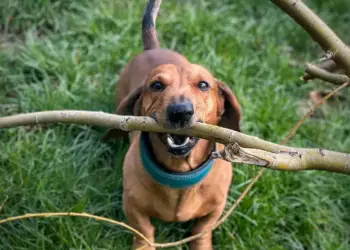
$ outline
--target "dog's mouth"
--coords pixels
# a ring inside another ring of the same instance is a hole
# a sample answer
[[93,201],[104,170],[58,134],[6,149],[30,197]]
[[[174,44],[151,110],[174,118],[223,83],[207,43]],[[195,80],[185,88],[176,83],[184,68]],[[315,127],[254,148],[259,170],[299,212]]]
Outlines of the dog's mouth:
[[182,157],[187,156],[193,148],[197,143],[199,139],[200,138],[186,136],[169,134],[170,133],[161,133],[160,136],[160,140],[164,143],[168,150],[168,152],[175,156]]

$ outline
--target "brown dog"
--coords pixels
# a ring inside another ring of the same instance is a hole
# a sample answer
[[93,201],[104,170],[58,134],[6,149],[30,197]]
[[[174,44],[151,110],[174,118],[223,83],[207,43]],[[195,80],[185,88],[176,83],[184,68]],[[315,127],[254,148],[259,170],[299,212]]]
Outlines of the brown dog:
[[[154,241],[154,228],[150,222],[150,216],[169,222],[181,222],[199,218],[192,231],[193,235],[210,227],[219,217],[224,209],[232,175],[231,164],[219,159],[213,160],[209,158],[213,149],[222,149],[223,145],[197,138],[167,134],[133,132],[130,137],[131,143],[123,164],[123,208],[129,224],[144,234],[150,241]],[[144,52],[134,58],[126,67],[121,74],[117,87],[117,114],[124,115],[151,116],[164,128],[177,129],[190,127],[197,122],[202,122],[218,125],[239,131],[240,107],[234,95],[226,85],[216,80],[206,69],[199,65],[190,63],[185,57],[173,51],[160,49],[155,30],[155,21],[161,0],[150,0],[145,10],[142,24]],[[212,249],[211,232],[191,243],[191,249]],[[147,244],[139,238],[135,238],[133,248],[137,248]],[[114,136],[116,131],[110,130],[107,136]],[[187,177],[192,181],[186,183]],[[200,171],[200,178],[197,178]]]

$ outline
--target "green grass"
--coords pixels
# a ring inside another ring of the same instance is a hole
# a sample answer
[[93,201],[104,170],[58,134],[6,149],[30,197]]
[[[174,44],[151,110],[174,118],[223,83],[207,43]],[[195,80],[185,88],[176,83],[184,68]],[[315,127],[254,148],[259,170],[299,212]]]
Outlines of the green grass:
[[[3,0],[0,4],[0,115],[4,116],[16,113],[60,109],[81,109],[114,112],[114,85],[122,68],[132,56],[141,51],[140,20],[145,1],[70,0]],[[303,83],[299,79],[303,71],[303,63],[321,57],[321,51],[308,35],[270,2],[254,0],[241,1],[179,1],[164,1],[157,23],[157,27],[162,46],[180,51],[192,61],[200,63],[210,69],[214,75],[229,84],[235,92],[243,109],[243,132],[278,143],[299,118],[297,114],[299,101],[307,97],[309,90],[329,88],[333,86],[319,81]],[[104,129],[85,126],[52,125],[45,129],[31,129],[20,128],[0,130],[0,203],[8,196],[8,201],[0,212],[0,218],[34,212],[83,211],[125,221],[121,208],[121,164],[128,145],[121,142],[105,144],[98,140]],[[267,170],[261,179],[229,219],[214,234],[215,249],[350,249],[350,180],[348,176],[321,172],[288,173]],[[0,225],[0,249],[128,249],[133,235],[124,229],[90,220],[77,218],[49,218],[26,220]],[[307,120],[288,145],[308,147],[319,147],[350,153],[350,90],[344,89],[344,101],[336,100],[332,106],[326,105],[320,109],[323,119]],[[324,1],[309,0],[308,4],[349,44],[350,38],[348,34],[350,1],[346,0]],[[157,241],[164,242],[178,240],[189,234],[188,224],[168,224],[157,222]],[[254,167],[233,165],[235,176],[228,205],[233,202],[257,171]],[[185,246],[175,249],[189,249]]]

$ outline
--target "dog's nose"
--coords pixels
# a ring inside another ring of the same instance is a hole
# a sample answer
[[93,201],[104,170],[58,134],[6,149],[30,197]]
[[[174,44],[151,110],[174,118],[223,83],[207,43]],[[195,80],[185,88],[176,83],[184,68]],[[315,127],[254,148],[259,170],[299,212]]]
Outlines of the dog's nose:
[[185,100],[185,101],[178,103],[172,103],[168,105],[167,110],[168,119],[171,123],[176,124],[180,124],[180,126],[183,126],[187,124],[190,120],[194,113],[193,104],[189,101]]

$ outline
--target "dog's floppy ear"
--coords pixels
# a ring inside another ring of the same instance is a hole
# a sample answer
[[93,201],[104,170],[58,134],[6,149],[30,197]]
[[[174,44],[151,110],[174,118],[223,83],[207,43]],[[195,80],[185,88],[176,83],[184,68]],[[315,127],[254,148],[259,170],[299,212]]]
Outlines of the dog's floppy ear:
[[[118,115],[136,115],[134,116],[140,115],[141,101],[141,97],[143,86],[142,84],[122,100],[118,107],[117,106],[116,113]],[[126,137],[128,134],[128,132],[113,128],[111,129],[110,129],[103,135],[101,139],[105,141],[122,137]]]
[[225,84],[217,80],[217,84],[219,89],[219,94],[218,113],[220,117],[221,115],[221,119],[218,125],[225,128],[232,129],[236,131],[240,131],[240,125],[241,115],[240,106],[235,96],[230,88]]
[[138,87],[122,100],[116,110],[116,114],[119,115],[133,115],[137,116],[140,115],[141,101],[141,97],[143,86],[144,85],[141,85]]

